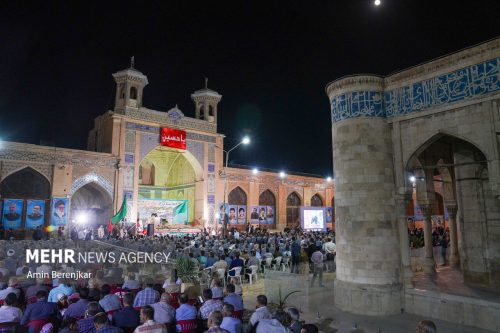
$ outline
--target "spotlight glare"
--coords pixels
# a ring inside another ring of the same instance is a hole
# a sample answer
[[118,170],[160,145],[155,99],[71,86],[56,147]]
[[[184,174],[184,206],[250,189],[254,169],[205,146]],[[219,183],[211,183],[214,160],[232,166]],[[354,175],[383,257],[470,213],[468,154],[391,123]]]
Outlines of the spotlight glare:
[[246,136],[242,139],[242,143],[246,145],[250,143],[250,138]]
[[255,167],[252,171],[253,176],[254,175],[258,174],[259,170],[256,168]]
[[329,175],[326,179],[327,182],[330,182],[332,179]]
[[374,2],[375,6],[379,6],[381,4],[381,0],[375,0]]
[[285,172],[281,171],[279,174],[280,179],[281,178],[285,178],[286,175]]
[[81,212],[77,214],[76,219],[77,223],[81,224],[85,224],[88,220],[88,214],[84,212]]
[[414,176],[410,176],[409,179],[411,182],[415,182],[416,181],[416,177]]

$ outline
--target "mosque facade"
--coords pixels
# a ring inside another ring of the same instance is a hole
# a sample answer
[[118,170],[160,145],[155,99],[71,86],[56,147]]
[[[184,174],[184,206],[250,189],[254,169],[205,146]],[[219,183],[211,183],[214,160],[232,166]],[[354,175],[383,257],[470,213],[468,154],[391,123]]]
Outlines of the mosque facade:
[[218,231],[222,226],[222,216],[227,216],[228,227],[243,230],[250,224],[271,229],[281,229],[299,224],[301,207],[312,206],[323,209],[323,213],[328,216],[328,227],[334,228],[333,183],[319,176],[292,174],[281,177],[277,172],[263,171],[256,173],[248,168],[224,167],[224,135],[217,132],[218,105],[223,96],[205,86],[191,94],[196,117],[188,117],[176,106],[165,112],[149,109],[143,105],[144,90],[148,83],[147,76],[132,67],[112,74],[116,85],[115,108],[95,118],[94,128],[89,131],[86,150],[75,150],[3,141],[0,150],[0,193],[3,207],[2,226],[6,229],[13,229],[14,233],[41,225],[64,226],[74,223],[79,225],[94,221],[103,225],[121,209],[125,199],[127,221],[147,223],[154,213],[157,231],[176,226],[203,227]]

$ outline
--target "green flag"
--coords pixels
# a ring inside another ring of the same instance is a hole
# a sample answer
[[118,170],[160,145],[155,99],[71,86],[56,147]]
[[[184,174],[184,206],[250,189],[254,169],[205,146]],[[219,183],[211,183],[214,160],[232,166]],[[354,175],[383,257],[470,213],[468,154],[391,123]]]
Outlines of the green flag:
[[173,211],[173,224],[187,224],[187,208],[188,206],[186,201],[182,203],[181,203],[174,208]]
[[118,214],[114,215],[111,219],[112,224],[116,224],[125,218],[127,213],[126,196],[125,197],[124,195],[123,200],[120,210],[116,213]]

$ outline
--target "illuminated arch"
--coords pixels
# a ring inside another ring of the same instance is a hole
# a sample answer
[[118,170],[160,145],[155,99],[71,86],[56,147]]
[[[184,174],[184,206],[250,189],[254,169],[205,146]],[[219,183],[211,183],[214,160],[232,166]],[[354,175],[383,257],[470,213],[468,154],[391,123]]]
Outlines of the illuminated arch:
[[92,172],[80,177],[73,182],[70,192],[71,196],[78,190],[82,187],[88,184],[93,182],[97,184],[101,187],[113,198],[113,185],[106,179],[100,175],[94,172]]

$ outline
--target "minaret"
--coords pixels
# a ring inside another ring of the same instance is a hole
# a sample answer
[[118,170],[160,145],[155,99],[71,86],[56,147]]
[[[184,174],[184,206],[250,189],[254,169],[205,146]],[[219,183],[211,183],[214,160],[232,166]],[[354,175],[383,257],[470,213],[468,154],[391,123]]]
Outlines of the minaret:
[[192,99],[195,105],[195,118],[203,120],[213,123],[217,123],[217,106],[223,96],[214,91],[208,88],[208,80],[209,79],[205,78],[205,86],[203,89],[195,91],[191,96]]
[[130,68],[125,69],[113,74],[116,84],[115,110],[122,110],[128,107],[133,108],[140,108],[142,105],[143,89],[148,83],[147,77],[142,73],[134,68],[134,58],[132,56]]

